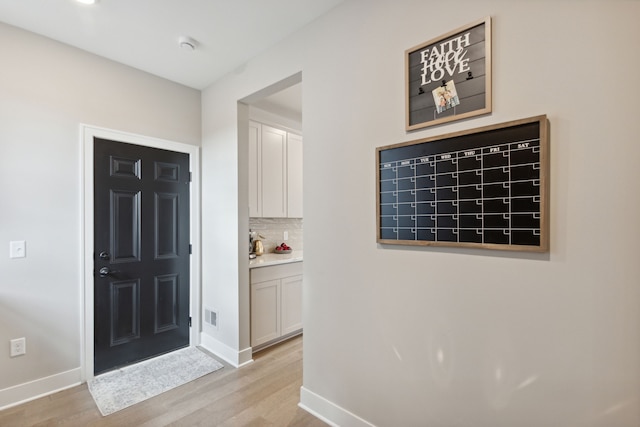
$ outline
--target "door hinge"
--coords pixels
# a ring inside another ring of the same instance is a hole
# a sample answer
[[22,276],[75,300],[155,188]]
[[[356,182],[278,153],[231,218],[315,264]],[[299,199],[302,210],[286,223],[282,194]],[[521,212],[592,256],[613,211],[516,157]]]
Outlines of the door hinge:
[[189,324],[188,322],[189,327],[192,327],[192,317],[189,317]]
[[192,244],[189,244],[189,253],[191,256],[192,252]]

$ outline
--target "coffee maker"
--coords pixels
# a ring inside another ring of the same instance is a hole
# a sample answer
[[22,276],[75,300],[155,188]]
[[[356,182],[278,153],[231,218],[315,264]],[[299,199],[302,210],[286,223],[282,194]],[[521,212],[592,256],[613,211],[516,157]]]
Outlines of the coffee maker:
[[252,259],[256,257],[256,255],[254,251],[254,242],[256,235],[257,234],[250,229],[249,232],[249,258]]

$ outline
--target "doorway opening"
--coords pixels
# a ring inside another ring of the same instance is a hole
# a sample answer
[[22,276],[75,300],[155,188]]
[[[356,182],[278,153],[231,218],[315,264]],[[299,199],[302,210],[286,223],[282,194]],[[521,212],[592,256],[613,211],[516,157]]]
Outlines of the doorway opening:
[[[303,136],[302,115],[302,73],[300,72],[265,88],[243,99],[238,102],[239,168],[239,199],[248,201],[256,196],[249,191],[252,186],[249,180],[256,179],[255,173],[256,165],[250,164],[256,153],[250,154],[251,129],[255,132],[256,124],[263,129],[267,126],[270,131]],[[251,249],[247,249],[250,229],[263,240],[265,252],[271,252],[278,245],[285,242],[296,251],[303,251],[302,184],[302,148],[300,144],[298,178],[300,199],[299,214],[292,215],[284,214],[269,215],[255,214],[251,201],[248,209],[240,210],[239,225],[240,259],[247,258]],[[240,268],[239,275],[241,287],[240,292],[240,340],[241,348],[252,348],[251,329],[251,310],[249,286],[251,279],[249,260],[247,259],[247,268]],[[278,144],[287,137],[277,136],[274,143]],[[280,175],[277,182],[282,183]],[[292,185],[286,181],[284,185]]]

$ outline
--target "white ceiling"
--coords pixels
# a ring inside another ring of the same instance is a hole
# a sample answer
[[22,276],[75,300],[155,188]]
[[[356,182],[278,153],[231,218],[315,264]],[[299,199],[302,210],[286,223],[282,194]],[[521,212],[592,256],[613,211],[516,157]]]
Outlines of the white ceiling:
[[[73,0],[0,0],[0,21],[10,24],[196,89],[203,89],[224,75],[241,66],[247,61],[334,7],[345,0],[100,0],[93,6],[82,5]],[[189,36],[198,43],[195,51],[180,49],[178,41],[181,36]]]

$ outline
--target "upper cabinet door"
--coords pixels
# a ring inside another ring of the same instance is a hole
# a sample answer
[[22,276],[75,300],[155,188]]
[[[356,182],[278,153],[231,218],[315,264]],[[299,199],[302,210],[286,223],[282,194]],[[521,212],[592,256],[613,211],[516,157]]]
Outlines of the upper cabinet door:
[[303,155],[302,136],[290,133],[288,133],[287,148],[287,180],[288,202],[287,216],[291,218],[303,218]]
[[285,131],[271,127],[266,125],[262,125],[261,146],[262,170],[262,217],[287,217],[287,165],[286,161],[287,151],[287,134]]
[[261,174],[262,170],[261,157],[261,124],[250,121],[249,126],[249,178],[248,184],[249,202],[249,217],[262,217],[262,181]]

